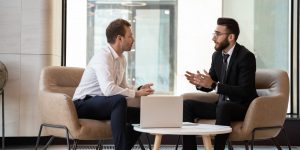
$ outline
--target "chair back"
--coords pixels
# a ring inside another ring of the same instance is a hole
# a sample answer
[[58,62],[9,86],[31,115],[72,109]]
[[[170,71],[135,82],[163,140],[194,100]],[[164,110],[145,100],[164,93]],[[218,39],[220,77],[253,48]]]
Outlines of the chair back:
[[[252,131],[255,129],[269,127],[283,126],[285,119],[288,105],[289,97],[289,82],[288,75],[285,71],[274,69],[258,69],[256,72],[256,87],[259,97],[253,100],[250,105],[246,114],[244,121],[233,122],[232,125],[233,131],[230,136],[231,141],[236,141],[247,140],[251,139]],[[276,137],[279,134],[280,130],[279,128],[275,129],[261,130],[255,133],[255,139],[264,139]]]
[[[73,139],[88,140],[111,139],[112,135],[110,124],[110,120],[105,120],[101,121],[90,119],[86,119],[78,118],[76,110],[72,100],[75,91],[80,82],[84,69],[82,68],[70,67],[54,66],[50,66],[44,68],[41,73],[40,79],[39,96],[39,102],[41,110],[43,123],[64,126],[69,129],[69,133]],[[66,133],[60,129],[50,128],[46,128],[46,132],[50,135],[56,135],[54,136],[64,137]]]
[[[39,91],[39,99],[40,111],[42,115],[42,123],[61,125],[68,127],[71,132],[76,133],[75,131],[79,130],[81,125],[78,119],[77,113],[74,105],[72,99],[74,92],[80,81],[81,77],[83,73],[83,69],[81,68],[66,67],[58,66],[48,66],[43,69],[40,76]],[[63,130],[57,130],[49,128],[46,128],[46,132],[51,135],[64,136],[65,134]]]
[[72,98],[77,86],[79,85],[84,69],[83,68],[71,67],[54,66],[50,66],[43,69],[40,77],[40,90],[42,91],[46,91],[56,93],[62,93]]
[[285,97],[286,98],[288,98],[289,94],[289,84],[288,77],[287,73],[281,70],[271,69],[258,69],[256,73],[256,86],[257,92],[259,96],[272,96],[281,95]]

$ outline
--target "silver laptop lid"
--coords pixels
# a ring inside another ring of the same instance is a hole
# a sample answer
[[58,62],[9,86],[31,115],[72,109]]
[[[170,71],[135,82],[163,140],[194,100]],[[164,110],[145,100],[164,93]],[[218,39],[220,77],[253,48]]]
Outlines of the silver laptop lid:
[[141,128],[170,127],[180,127],[182,126],[183,114],[183,100],[182,96],[162,96],[153,95],[149,96],[141,97],[141,107],[140,124]]

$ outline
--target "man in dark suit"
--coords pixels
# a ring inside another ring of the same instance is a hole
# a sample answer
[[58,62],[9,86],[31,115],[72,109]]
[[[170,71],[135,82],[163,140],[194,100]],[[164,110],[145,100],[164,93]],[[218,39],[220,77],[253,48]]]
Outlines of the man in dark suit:
[[[184,122],[194,122],[195,118],[204,119],[216,119],[216,125],[230,125],[231,121],[243,120],[247,111],[249,105],[253,99],[257,97],[255,86],[255,82],[256,62],[254,54],[236,42],[240,33],[238,24],[233,18],[219,18],[217,21],[217,26],[213,35],[213,40],[215,43],[215,51],[212,56],[212,61],[210,70],[208,72],[204,70],[204,74],[199,72],[195,73],[187,71],[185,75],[187,79],[191,84],[195,85],[197,89],[206,92],[215,91],[219,94],[218,103],[208,103],[191,100],[184,100]],[[215,150],[224,150],[229,134],[220,134],[215,136],[214,147]],[[183,150],[196,150],[196,140],[195,136],[183,136]]]

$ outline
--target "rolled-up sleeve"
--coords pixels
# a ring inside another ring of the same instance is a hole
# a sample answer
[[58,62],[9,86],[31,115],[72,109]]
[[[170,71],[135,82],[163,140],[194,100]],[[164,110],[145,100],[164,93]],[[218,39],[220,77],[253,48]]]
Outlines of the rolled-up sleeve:
[[[116,70],[116,66],[114,61],[115,61],[111,54],[107,53],[101,53],[103,54],[99,56],[99,59],[95,60],[95,61],[92,66],[91,66],[95,73],[101,90],[105,97],[106,96],[110,96],[119,94],[122,95],[129,97],[135,97],[135,90],[131,89],[127,87],[122,87],[116,83],[117,71],[121,71],[120,70]],[[122,78],[121,80],[127,80],[123,78]],[[123,81],[121,82],[125,82],[127,81]]]

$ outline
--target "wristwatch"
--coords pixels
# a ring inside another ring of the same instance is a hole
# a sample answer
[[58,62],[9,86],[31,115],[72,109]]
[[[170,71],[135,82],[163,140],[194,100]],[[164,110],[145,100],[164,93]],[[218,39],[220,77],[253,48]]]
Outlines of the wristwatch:
[[215,89],[217,85],[216,81],[215,83],[214,81],[211,85],[211,89]]

